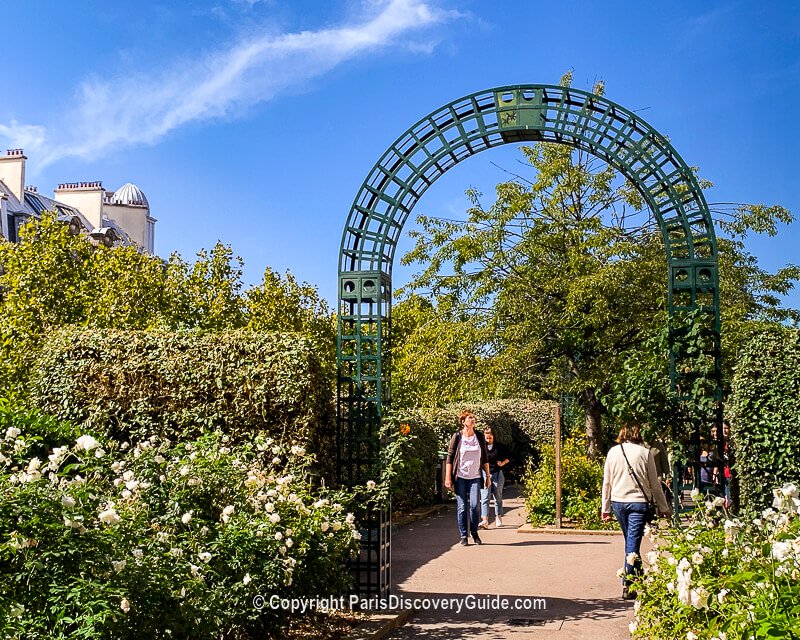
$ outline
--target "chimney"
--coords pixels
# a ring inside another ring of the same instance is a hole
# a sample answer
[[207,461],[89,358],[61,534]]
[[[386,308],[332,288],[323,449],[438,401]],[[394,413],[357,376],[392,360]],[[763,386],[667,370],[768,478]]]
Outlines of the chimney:
[[101,181],[81,181],[77,182],[59,183],[54,193],[56,200],[79,210],[90,222],[94,228],[100,228],[105,192]]
[[24,202],[25,176],[25,162],[27,158],[24,154],[22,149],[8,149],[6,155],[0,156],[0,179],[17,198],[20,202]]

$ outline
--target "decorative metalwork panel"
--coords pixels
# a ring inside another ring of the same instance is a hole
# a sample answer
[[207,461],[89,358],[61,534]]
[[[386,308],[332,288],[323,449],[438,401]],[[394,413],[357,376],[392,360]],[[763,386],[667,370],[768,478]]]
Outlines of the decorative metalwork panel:
[[[663,234],[668,267],[669,315],[694,310],[705,316],[716,339],[712,355],[719,373],[719,299],[716,238],[708,207],[695,175],[665,138],[636,114],[601,96],[568,87],[549,85],[513,85],[478,92],[453,101],[420,120],[394,141],[369,173],[357,195],[348,216],[341,245],[339,269],[340,302],[339,341],[338,450],[342,482],[355,483],[368,479],[364,474],[376,462],[380,447],[378,440],[381,412],[390,399],[387,369],[392,267],[397,243],[410,212],[427,189],[452,166],[484,150],[506,144],[535,141],[559,143],[587,151],[609,163],[636,186],[656,218]],[[679,367],[683,353],[671,354],[672,388],[680,390],[687,368]],[[709,421],[721,420],[721,382],[713,392],[719,408]],[[380,583],[375,592],[386,593],[390,584]],[[389,576],[378,567],[377,574]]]

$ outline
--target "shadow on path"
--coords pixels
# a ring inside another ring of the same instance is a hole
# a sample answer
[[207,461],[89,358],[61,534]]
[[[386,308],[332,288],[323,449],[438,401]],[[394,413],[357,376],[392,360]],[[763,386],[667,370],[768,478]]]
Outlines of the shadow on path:
[[632,616],[632,603],[620,598],[620,584],[614,573],[623,561],[624,549],[621,537],[553,534],[520,534],[516,530],[524,521],[524,503],[513,489],[507,493],[504,527],[481,530],[482,545],[460,546],[454,505],[439,514],[397,529],[393,536],[393,591],[400,608],[415,608],[411,622],[389,635],[393,639],[428,638],[446,640],[460,638],[496,639],[551,638],[603,640],[629,637],[628,623]]

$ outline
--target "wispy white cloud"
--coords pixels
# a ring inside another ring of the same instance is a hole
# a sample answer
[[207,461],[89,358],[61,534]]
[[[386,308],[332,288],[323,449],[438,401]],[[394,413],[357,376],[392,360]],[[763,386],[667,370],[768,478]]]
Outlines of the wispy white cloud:
[[324,29],[282,34],[256,34],[209,54],[204,60],[174,63],[158,74],[143,73],[109,79],[84,81],[79,88],[76,106],[62,115],[62,120],[44,125],[25,124],[14,121],[0,125],[0,134],[12,147],[22,147],[38,156],[41,167],[66,157],[96,157],[122,145],[152,144],[183,125],[236,114],[243,108],[271,99],[323,75],[343,63],[387,47],[400,46],[430,53],[431,49],[409,41],[412,37],[433,26],[455,18],[458,13],[441,9],[423,0],[369,0],[370,14],[350,23]]

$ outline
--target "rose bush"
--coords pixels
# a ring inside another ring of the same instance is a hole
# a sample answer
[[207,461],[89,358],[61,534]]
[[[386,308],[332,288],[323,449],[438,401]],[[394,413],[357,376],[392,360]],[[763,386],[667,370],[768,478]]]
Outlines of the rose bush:
[[647,556],[648,564],[637,588],[640,595],[635,606],[636,616],[630,627],[634,637],[670,640],[788,638],[800,638],[800,525],[798,487],[792,483],[773,491],[773,506],[749,521],[732,518],[724,507],[724,498],[706,500],[696,491],[692,494],[698,506],[689,524],[684,528],[662,531],[659,540],[649,531],[655,547]]
[[288,447],[259,435],[250,443],[232,446],[225,435],[210,432],[194,441],[173,443],[154,436],[133,446],[108,440],[32,414],[14,417],[7,407],[0,408],[0,631],[5,638],[262,638],[277,635],[287,622],[288,611],[254,608],[254,595],[307,596],[327,595],[346,588],[349,578],[342,564],[357,550],[359,534],[352,517],[342,505],[349,495],[312,488],[306,476],[314,461],[301,446]]

